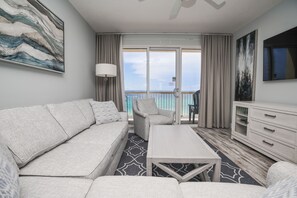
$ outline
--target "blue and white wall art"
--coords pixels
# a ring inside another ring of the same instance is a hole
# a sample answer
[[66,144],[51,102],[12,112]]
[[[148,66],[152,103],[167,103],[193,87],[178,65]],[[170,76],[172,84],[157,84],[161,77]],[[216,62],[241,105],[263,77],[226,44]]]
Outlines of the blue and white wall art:
[[16,63],[24,65],[57,72],[65,72],[64,57],[64,22],[55,15],[37,0],[0,0],[0,60]]

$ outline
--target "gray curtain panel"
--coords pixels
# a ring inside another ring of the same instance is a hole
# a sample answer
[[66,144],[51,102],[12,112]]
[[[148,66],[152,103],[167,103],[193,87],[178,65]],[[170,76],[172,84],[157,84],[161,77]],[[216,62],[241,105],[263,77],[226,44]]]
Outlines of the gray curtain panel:
[[231,56],[232,40],[232,36],[226,35],[202,35],[202,50],[201,81],[200,97],[199,112],[199,119],[198,126],[205,128],[229,128],[231,120]]
[[[106,63],[113,64],[117,66],[117,76],[112,78],[108,78],[107,85],[107,92],[106,101],[113,100],[119,111],[123,111],[123,104],[122,89],[121,82],[122,84],[121,73],[121,67],[120,69],[121,63],[121,35],[117,34],[113,34],[111,35],[97,35],[96,42],[96,63]],[[105,85],[104,78],[96,77],[96,97],[97,101],[105,101]]]

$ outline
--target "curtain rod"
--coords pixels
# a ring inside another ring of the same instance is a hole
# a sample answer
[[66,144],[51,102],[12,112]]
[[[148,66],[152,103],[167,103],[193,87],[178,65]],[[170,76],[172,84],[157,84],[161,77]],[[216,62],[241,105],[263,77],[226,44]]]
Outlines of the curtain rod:
[[98,35],[102,35],[113,34],[130,35],[163,35],[161,34],[168,35],[188,35],[193,36],[210,35],[228,35],[232,36],[234,34],[230,33],[170,33],[166,32],[162,33],[127,33],[111,32],[99,32],[95,34]]

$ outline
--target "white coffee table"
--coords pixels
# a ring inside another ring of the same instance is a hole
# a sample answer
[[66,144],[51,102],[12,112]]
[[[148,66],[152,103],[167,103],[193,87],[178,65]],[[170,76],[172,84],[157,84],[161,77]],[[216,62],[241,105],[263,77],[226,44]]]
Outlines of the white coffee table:
[[[212,179],[213,182],[220,182],[221,163],[221,159],[216,152],[215,152],[194,132],[192,128],[188,126],[176,125],[155,125],[151,126],[148,146],[147,159],[147,176],[152,176],[152,165],[155,165],[167,173],[175,178],[180,182],[185,182],[191,179],[197,175],[203,173],[207,170],[212,166],[214,166],[214,171]],[[183,176],[180,175],[170,168],[164,165],[170,163],[179,163],[183,164],[188,163],[197,165],[196,168]]]

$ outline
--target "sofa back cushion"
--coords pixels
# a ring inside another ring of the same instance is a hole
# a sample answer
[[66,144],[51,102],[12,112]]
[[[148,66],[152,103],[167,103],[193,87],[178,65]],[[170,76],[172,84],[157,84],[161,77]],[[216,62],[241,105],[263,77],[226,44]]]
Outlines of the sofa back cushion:
[[13,109],[1,110],[0,113],[0,139],[4,139],[3,140],[12,152],[17,164],[21,167],[23,166],[38,156],[60,144],[66,140],[67,136],[61,127],[51,115],[44,106],[34,106],[33,107],[17,108]]
[[68,140],[69,139],[79,133],[86,129],[90,126],[87,121],[87,120],[79,108],[75,103],[76,102],[64,102],[66,103],[54,104],[48,104],[47,107],[50,112],[52,115],[62,127],[68,136]]
[[101,102],[91,101],[90,103],[91,105],[95,116],[96,122],[97,125],[107,123],[115,122],[120,120],[121,118],[121,116],[113,101]]
[[90,126],[94,124],[95,122],[95,118],[92,108],[90,104],[90,101],[93,101],[93,99],[84,99],[86,100],[82,100],[74,101],[75,103],[79,108],[86,119],[89,125]]
[[19,170],[12,156],[12,155],[6,146],[6,145],[0,143],[0,197],[4,197],[19,198],[20,196],[19,173]]
[[150,115],[155,115],[159,113],[159,111],[155,102],[155,99],[154,98],[150,98],[148,99],[138,99],[137,102],[138,108],[140,112],[149,114]]

